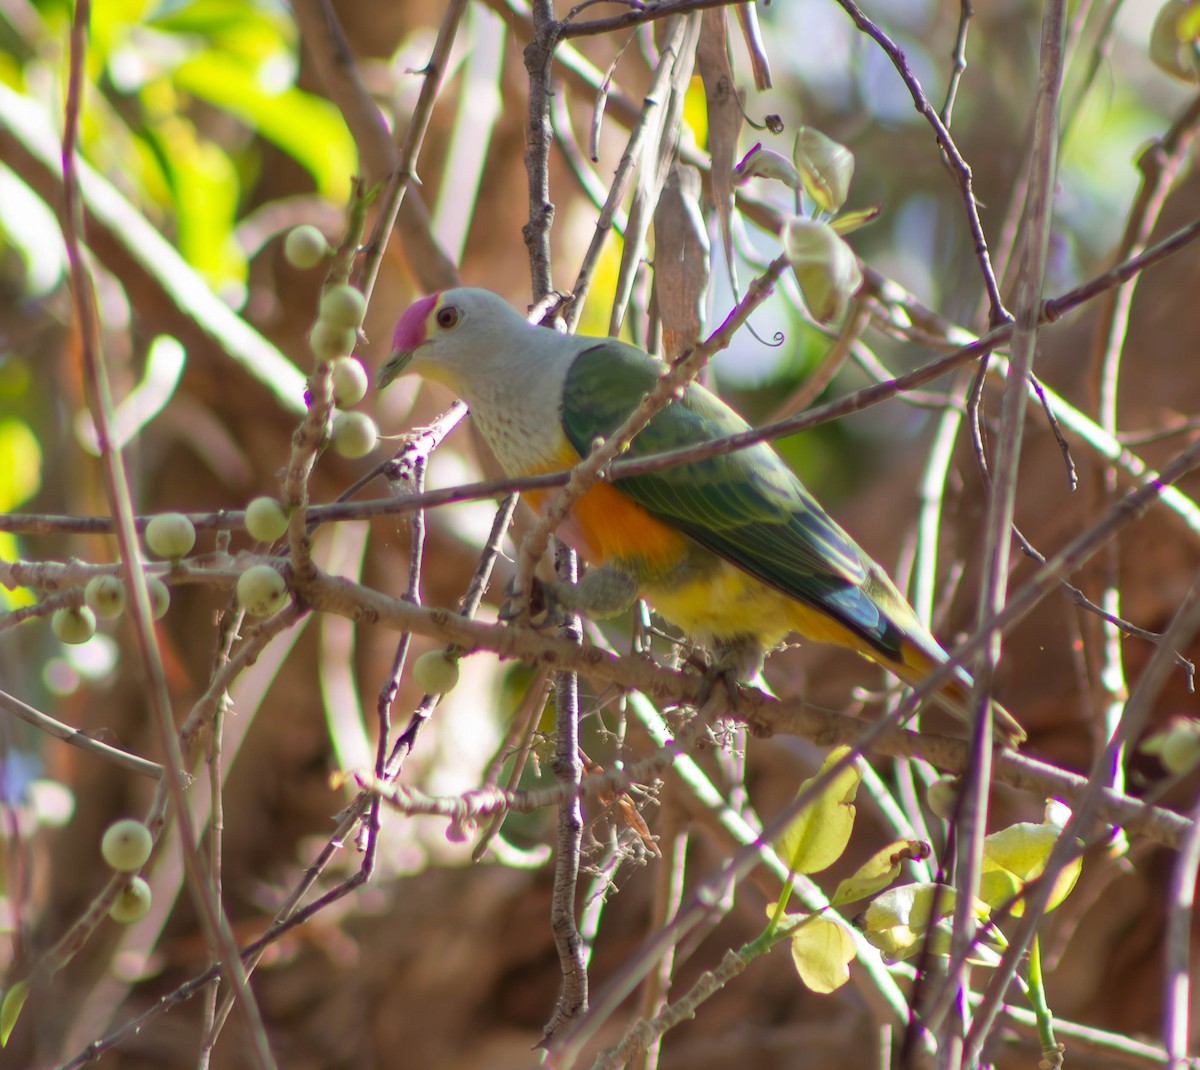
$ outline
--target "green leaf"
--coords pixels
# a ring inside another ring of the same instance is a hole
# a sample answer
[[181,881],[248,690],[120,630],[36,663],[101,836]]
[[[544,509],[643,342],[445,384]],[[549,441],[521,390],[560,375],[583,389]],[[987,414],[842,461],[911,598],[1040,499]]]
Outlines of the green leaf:
[[831,139],[819,131],[808,127],[801,127],[797,132],[793,153],[793,159],[806,192],[821,211],[832,213],[837,212],[845,202],[855,169],[855,157],[847,147]]
[[853,232],[874,221],[881,214],[881,204],[875,204],[854,211],[842,213],[830,221],[830,225],[838,235],[844,235]]
[[1200,80],[1200,3],[1195,0],[1167,0],[1159,10],[1152,27],[1149,42],[1149,55],[1153,62],[1166,72],[1184,81],[1195,83]]
[[0,1047],[6,1046],[9,1038],[18,1020],[29,993],[30,986],[28,981],[22,980],[13,984],[4,995],[3,1000],[0,1004]]
[[[777,851],[793,873],[802,874],[816,873],[833,864],[843,853],[851,835],[855,816],[854,800],[861,776],[853,765],[849,765],[834,777],[825,788],[792,822],[776,841]],[[830,752],[818,773],[818,777],[850,752],[849,747],[839,747]],[[799,794],[818,778],[814,777],[802,783]]]
[[824,917],[814,916],[794,932],[791,938],[791,950],[794,964],[802,983],[812,991],[822,994],[832,993],[849,981],[849,964],[856,956],[856,945],[853,937],[840,925]]
[[215,51],[208,51],[183,62],[175,71],[175,82],[181,88],[217,107],[235,115],[298,162],[313,176],[319,194],[339,202],[347,199],[351,177],[357,170],[356,146],[338,110],[326,101],[293,87],[277,90],[264,84],[258,65],[235,56]]
[[815,319],[823,323],[839,318],[843,315],[851,297],[861,288],[863,277],[854,252],[829,224],[796,217],[786,223],[783,234],[784,250],[794,271],[806,305]]
[[245,283],[248,271],[246,258],[233,238],[240,192],[239,176],[230,157],[218,144],[199,138],[192,123],[180,116],[157,125],[151,135],[159,142],[161,159],[167,172],[175,212],[177,244],[183,256],[217,290],[232,281],[240,286]]
[[922,841],[896,841],[880,850],[849,877],[841,882],[831,900],[831,905],[838,906],[871,896],[885,888],[899,876],[902,864],[909,860],[929,857],[930,846]]

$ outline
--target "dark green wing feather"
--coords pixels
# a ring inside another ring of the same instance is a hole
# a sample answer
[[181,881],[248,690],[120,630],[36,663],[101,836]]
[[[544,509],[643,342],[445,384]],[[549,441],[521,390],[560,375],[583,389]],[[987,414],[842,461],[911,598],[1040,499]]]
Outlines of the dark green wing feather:
[[[761,443],[744,450],[616,481],[621,489],[661,521],[679,529],[710,550],[779,591],[826,612],[882,651],[895,653],[902,637],[895,621],[863,585],[891,601],[891,586],[851,538],[830,518],[771,447]],[[583,351],[575,360],[565,380],[562,420],[566,435],[580,455],[586,455],[597,437],[608,437],[624,422],[659,376],[662,364],[636,348],[614,341],[605,341]],[[634,440],[627,456],[634,458],[696,444],[746,430],[749,425],[706,389],[691,383],[679,398],[660,411]]]

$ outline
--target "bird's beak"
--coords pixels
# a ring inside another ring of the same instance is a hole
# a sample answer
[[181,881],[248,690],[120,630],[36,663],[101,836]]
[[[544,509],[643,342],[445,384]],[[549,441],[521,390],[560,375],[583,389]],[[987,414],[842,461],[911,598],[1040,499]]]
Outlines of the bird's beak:
[[415,349],[404,350],[399,349],[392,352],[388,359],[380,368],[377,374],[377,389],[381,390],[386,387],[397,378],[404,374],[415,355]]

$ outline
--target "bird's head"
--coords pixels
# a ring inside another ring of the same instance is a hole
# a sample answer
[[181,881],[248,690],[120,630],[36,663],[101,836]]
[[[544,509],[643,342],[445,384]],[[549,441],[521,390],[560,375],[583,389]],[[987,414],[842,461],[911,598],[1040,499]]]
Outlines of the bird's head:
[[513,348],[505,345],[506,335],[532,329],[520,315],[500,297],[486,290],[460,287],[418,299],[399,318],[393,335],[391,355],[378,371],[377,384],[381,390],[404,373],[413,372],[443,383],[459,393],[477,376],[491,372],[489,365],[498,361]]

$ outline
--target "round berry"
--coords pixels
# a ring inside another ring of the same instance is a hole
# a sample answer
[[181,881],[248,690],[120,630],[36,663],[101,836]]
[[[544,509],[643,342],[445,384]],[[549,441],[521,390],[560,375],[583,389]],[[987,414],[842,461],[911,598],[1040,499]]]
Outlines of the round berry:
[[951,776],[942,776],[930,783],[926,790],[928,806],[933,813],[946,820],[953,820],[957,800],[961,787],[959,779]]
[[54,612],[51,619],[52,631],[59,640],[68,644],[82,644],[91,639],[96,630],[96,615],[88,606],[73,607],[62,607]]
[[314,356],[319,360],[331,361],[352,353],[357,343],[357,334],[354,329],[338,326],[319,318],[309,334],[309,345]]
[[148,593],[151,606],[152,618],[157,621],[164,616],[170,607],[171,596],[168,586],[161,580],[155,577],[148,580],[147,585]]
[[361,291],[346,283],[329,287],[323,292],[319,303],[318,320],[333,326],[347,328],[356,331],[363,321],[366,309],[366,299]]
[[288,515],[280,502],[272,497],[264,496],[252,500],[248,505],[245,512],[244,524],[247,531],[254,539],[264,542],[273,542],[286,532],[288,524]]
[[278,571],[269,565],[259,564],[247,568],[238,578],[236,589],[238,602],[249,615],[257,617],[269,617],[282,609],[287,602],[288,595],[286,583]]
[[366,394],[369,383],[367,373],[361,361],[353,357],[338,357],[332,364],[331,370],[334,404],[343,408],[357,404]]
[[143,918],[150,910],[152,899],[150,887],[142,877],[133,876],[128,879],[109,908],[110,917],[115,921],[122,924],[130,924]]
[[412,669],[413,680],[426,694],[443,694],[453,689],[459,680],[460,673],[457,657],[450,656],[445,650],[437,650],[424,653],[415,660]]
[[284,256],[291,265],[299,269],[308,269],[316,266],[330,250],[324,236],[318,228],[309,224],[295,226],[287,235],[284,242]]
[[104,832],[101,844],[101,852],[105,862],[113,869],[124,872],[133,872],[139,870],[149,858],[153,844],[151,833],[143,822],[130,818],[116,821]]
[[335,417],[332,429],[332,445],[338,454],[349,459],[356,459],[366,456],[374,449],[378,439],[378,429],[373,420],[367,415],[357,412],[342,412]]
[[1194,728],[1185,723],[1179,726],[1173,726],[1163,738],[1160,759],[1163,766],[1172,774],[1180,774],[1188,772],[1200,762],[1200,736]]
[[100,575],[92,578],[85,587],[84,600],[100,619],[114,619],[123,612],[126,602],[126,594],[124,585],[118,577],[113,575]]
[[145,544],[151,552],[161,557],[175,559],[185,556],[194,546],[196,539],[195,527],[187,517],[180,513],[164,513],[152,517],[148,523],[145,532]]

